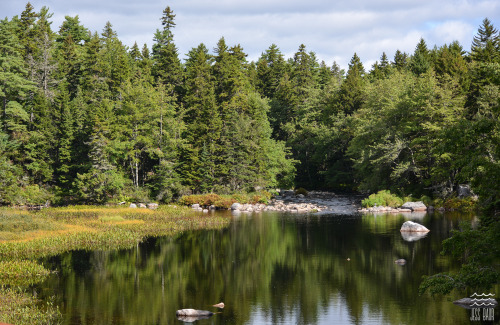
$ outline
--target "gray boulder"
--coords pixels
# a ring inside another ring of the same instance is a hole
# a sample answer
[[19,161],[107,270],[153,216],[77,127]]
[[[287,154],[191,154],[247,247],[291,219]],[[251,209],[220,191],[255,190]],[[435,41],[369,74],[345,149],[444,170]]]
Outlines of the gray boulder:
[[139,208],[145,208],[148,206],[144,205],[146,204],[140,203],[138,205]]
[[137,208],[137,205],[133,203],[132,202],[129,206],[129,208]]
[[231,206],[231,210],[240,210],[241,208],[241,204],[239,203],[233,203]]
[[401,208],[405,209],[409,209],[413,211],[426,211],[427,209],[427,208],[423,202],[419,201],[417,202],[407,202],[402,205]]
[[200,207],[200,205],[198,204],[193,204],[191,207],[194,209],[199,209]]
[[422,232],[426,233],[430,231],[429,229],[428,229],[424,226],[414,222],[410,221],[405,221],[407,222],[404,222],[400,230],[402,232]]

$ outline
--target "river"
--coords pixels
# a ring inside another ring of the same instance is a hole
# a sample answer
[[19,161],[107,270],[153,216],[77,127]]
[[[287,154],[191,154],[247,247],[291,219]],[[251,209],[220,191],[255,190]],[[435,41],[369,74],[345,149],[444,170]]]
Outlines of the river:
[[[449,298],[420,296],[417,290],[423,276],[456,269],[458,265],[440,254],[442,240],[449,237],[451,229],[457,227],[460,221],[474,222],[475,218],[465,214],[371,215],[328,213],[307,215],[267,212],[258,214],[239,214],[233,216],[229,227],[219,230],[186,232],[174,238],[151,238],[131,249],[115,251],[75,251],[46,259],[44,265],[58,272],[36,289],[38,297],[59,307],[66,324],[183,324],[175,315],[177,309],[192,308],[219,312],[207,319],[196,320],[196,324],[469,324],[470,311],[454,305]],[[402,222],[412,219],[424,225],[431,230],[424,238],[412,241],[403,240],[399,230]],[[398,265],[393,262],[401,258],[408,260],[405,266]],[[220,302],[226,303],[223,310],[211,306]]]

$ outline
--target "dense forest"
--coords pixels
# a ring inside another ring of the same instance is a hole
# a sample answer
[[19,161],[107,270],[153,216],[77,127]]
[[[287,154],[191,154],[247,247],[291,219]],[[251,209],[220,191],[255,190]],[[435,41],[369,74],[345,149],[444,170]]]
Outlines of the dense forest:
[[401,194],[451,196],[459,184],[470,184],[483,201],[493,206],[500,204],[500,35],[488,18],[483,20],[468,52],[458,42],[430,48],[422,38],[411,53],[396,52],[392,61],[383,52],[379,60],[367,71],[355,52],[345,72],[334,62],[331,66],[317,60],[316,55],[301,44],[293,57],[287,59],[273,43],[256,62],[249,62],[241,45],[228,45],[222,37],[211,51],[204,43],[193,48],[182,62],[174,41],[175,13],[168,7],[161,13],[152,48],[124,45],[108,21],[101,33],[89,31],[76,17],[67,16],[57,32],[53,31],[50,9],[43,7],[37,13],[29,2],[20,15],[0,20],[0,95],[2,107],[0,122],[0,205],[37,204],[49,200],[54,204],[95,203],[128,200],[151,200],[168,202],[183,194],[194,193],[249,191],[254,189],[299,186],[311,189],[373,191],[388,189]]

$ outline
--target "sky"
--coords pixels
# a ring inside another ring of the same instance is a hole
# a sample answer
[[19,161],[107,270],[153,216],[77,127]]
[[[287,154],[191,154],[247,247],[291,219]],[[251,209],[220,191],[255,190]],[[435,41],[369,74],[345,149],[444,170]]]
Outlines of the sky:
[[[354,53],[360,57],[367,71],[385,52],[391,61],[397,49],[412,54],[421,37],[425,40],[429,48],[459,41],[465,51],[469,51],[472,40],[484,18],[488,17],[495,27],[500,30],[500,1],[494,0],[299,0],[133,0],[30,0],[36,11],[45,5],[53,14],[52,29],[57,32],[65,17],[78,15],[82,24],[91,31],[100,33],[108,20],[123,43],[130,47],[137,41],[140,48],[146,43],[151,48],[155,31],[162,28],[160,20],[163,11],[168,5],[174,11],[176,26],[174,30],[174,40],[179,50],[179,55],[182,60],[192,48],[204,43],[209,49],[213,49],[220,38],[224,37],[229,46],[240,44],[248,55],[248,61],[256,61],[270,45],[276,44],[287,59],[292,57],[302,43],[308,50],[315,52],[319,61],[324,60],[330,67],[335,60],[345,70]],[[27,1],[17,0],[0,0],[0,18],[11,18],[24,10]]]

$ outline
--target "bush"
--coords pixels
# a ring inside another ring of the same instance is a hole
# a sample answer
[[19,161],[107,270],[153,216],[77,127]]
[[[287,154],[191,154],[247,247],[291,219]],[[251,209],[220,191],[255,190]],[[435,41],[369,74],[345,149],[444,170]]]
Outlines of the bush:
[[382,190],[374,194],[372,194],[367,198],[361,201],[364,208],[365,207],[382,206],[399,207],[404,203],[402,199],[392,194],[387,190]]
[[476,207],[476,205],[477,201],[473,198],[470,197],[466,198],[450,198],[444,201],[443,207],[447,210],[469,211],[473,211]]
[[303,188],[299,188],[294,191],[295,195],[297,195],[301,194],[306,196],[308,195],[308,191],[305,189]]

